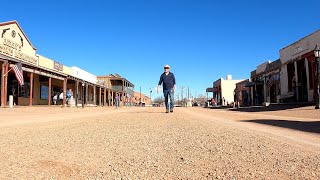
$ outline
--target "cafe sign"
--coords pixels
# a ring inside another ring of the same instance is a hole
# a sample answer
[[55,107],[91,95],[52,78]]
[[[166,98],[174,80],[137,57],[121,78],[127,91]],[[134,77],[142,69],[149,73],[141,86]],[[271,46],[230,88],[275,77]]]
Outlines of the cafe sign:
[[58,71],[63,71],[63,64],[62,64],[58,62],[54,61],[54,64],[53,69],[57,70]]
[[20,29],[18,25],[14,23],[8,25],[0,26],[0,54],[1,54],[32,64],[37,65],[38,58],[34,55],[29,55],[31,54],[35,54],[35,49],[31,46],[22,32],[23,31],[17,30]]

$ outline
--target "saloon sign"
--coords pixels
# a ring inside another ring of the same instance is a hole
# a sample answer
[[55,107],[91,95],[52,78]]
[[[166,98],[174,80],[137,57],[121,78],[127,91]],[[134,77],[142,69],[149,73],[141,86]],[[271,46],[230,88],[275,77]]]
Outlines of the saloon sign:
[[[13,26],[16,24],[11,24],[11,26],[7,26],[1,27],[0,25],[0,54],[1,54],[18,59],[22,61],[36,65],[37,65],[37,57],[34,55],[29,55],[31,54],[35,54],[35,52],[28,42],[24,42],[24,36],[22,32],[18,31],[17,32]],[[29,48],[29,53],[28,51]]]

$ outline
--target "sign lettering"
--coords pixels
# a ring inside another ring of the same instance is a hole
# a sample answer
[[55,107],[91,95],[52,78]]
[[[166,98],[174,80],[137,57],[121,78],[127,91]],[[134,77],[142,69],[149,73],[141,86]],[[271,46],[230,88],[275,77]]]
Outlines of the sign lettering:
[[6,38],[3,38],[3,44],[0,44],[0,54],[3,54],[12,57],[14,57],[20,60],[33,64],[37,64],[37,58],[26,54],[22,52],[21,51],[22,46],[20,44]]
[[58,71],[63,71],[63,65],[61,63],[54,61],[54,67],[53,68]]

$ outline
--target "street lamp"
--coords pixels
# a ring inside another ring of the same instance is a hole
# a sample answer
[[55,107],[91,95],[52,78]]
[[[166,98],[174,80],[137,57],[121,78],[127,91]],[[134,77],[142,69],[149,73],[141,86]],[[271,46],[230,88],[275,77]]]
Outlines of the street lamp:
[[152,98],[151,97],[152,93],[152,89],[150,87],[150,105],[152,105]]
[[318,46],[317,44],[314,50],[314,54],[316,62],[316,77],[317,93],[317,100],[316,104],[315,109],[319,109],[320,105],[319,106],[320,102],[320,91],[319,87],[320,89],[319,80],[319,66],[320,54],[320,50]]
[[82,82],[82,108],[84,108],[84,100],[85,96],[84,95],[84,90],[85,84],[86,83]]

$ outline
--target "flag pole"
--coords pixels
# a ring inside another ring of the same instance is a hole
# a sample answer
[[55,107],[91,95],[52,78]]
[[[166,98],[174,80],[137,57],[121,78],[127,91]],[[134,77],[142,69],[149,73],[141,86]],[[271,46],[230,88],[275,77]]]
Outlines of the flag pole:
[[12,67],[5,75],[4,73],[4,77],[8,75],[7,74],[14,68]]

